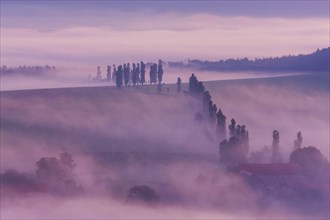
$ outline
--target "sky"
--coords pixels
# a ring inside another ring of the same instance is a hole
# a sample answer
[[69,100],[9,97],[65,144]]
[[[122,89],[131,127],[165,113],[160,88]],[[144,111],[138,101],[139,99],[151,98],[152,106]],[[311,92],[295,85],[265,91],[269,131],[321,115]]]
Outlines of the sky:
[[1,0],[1,65],[41,65],[72,66],[76,67],[102,65],[116,63],[144,61],[156,61],[160,59],[168,61],[192,59],[215,60],[230,58],[247,57],[251,59],[263,57],[314,52],[318,48],[329,47],[329,1],[232,1],[88,1],[84,0],[54,1],[31,1]]

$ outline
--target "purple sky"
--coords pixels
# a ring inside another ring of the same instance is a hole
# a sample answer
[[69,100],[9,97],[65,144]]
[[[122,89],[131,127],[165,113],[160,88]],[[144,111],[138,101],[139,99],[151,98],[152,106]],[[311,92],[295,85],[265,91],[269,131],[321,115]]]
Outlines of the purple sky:
[[1,1],[1,53],[2,63],[7,65],[30,64],[76,65],[103,65],[110,63],[145,60],[156,60],[160,58],[167,60],[184,60],[188,58],[206,59],[215,60],[232,57],[246,57],[251,58],[267,56],[277,56],[291,54],[308,53],[320,48],[329,46],[329,1],[178,1],[29,1]]

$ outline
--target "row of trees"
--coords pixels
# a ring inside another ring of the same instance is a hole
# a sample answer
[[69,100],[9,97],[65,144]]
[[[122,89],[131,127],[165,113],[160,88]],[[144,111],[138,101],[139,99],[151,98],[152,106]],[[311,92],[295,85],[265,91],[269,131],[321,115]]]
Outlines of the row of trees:
[[[113,66],[109,65],[107,66],[107,70],[106,81],[111,81],[115,82],[117,87],[120,88],[123,86],[127,86],[131,85],[135,86],[139,85],[143,85],[147,83],[146,78],[146,70],[147,64],[150,68],[149,73],[149,80],[150,84],[156,84],[161,85],[163,78],[164,71],[163,68],[163,64],[162,60],[159,60],[158,63],[146,64],[142,61],[139,63],[133,63],[132,66],[128,63],[126,63],[117,67],[114,63]],[[94,80],[99,81],[103,80],[100,67],[97,67],[97,74]]]
[[[217,108],[216,104],[212,102],[212,97],[209,92],[205,88],[202,82],[198,81],[197,77],[193,73],[189,79],[189,93],[193,96],[197,97],[202,100],[203,110],[203,114],[198,114],[200,118],[206,117],[211,128],[215,128],[215,132],[217,139],[220,143],[219,146],[220,160],[222,164],[229,165],[233,165],[241,163],[245,163],[248,161],[249,139],[249,133],[246,128],[246,126],[237,124],[234,118],[230,121],[228,128],[229,139],[226,136],[226,117],[221,110]],[[278,130],[274,130],[272,133],[272,139],[271,150],[267,147],[257,152],[252,152],[250,160],[254,162],[269,163],[267,162],[276,163],[282,163],[282,156],[280,150],[280,134]],[[317,160],[314,158],[322,158],[321,152],[314,147],[301,148],[303,139],[302,134],[299,130],[293,144],[293,152],[290,157],[290,162],[294,162],[300,164],[307,159],[311,163],[309,160]],[[310,156],[306,155],[310,152]],[[314,163],[319,164],[319,161]]]
[[229,138],[227,141],[226,134],[226,117],[220,108],[218,109],[217,105],[212,101],[212,97],[209,92],[205,88],[202,82],[198,81],[196,76],[193,73],[189,79],[189,93],[202,99],[203,111],[204,115],[208,120],[211,128],[215,128],[216,137],[220,144],[219,148],[220,156],[220,161],[224,164],[243,163],[247,161],[247,157],[249,146],[249,135],[246,129],[245,125],[240,125],[236,123],[235,119],[231,119],[231,124],[228,126],[229,130]]

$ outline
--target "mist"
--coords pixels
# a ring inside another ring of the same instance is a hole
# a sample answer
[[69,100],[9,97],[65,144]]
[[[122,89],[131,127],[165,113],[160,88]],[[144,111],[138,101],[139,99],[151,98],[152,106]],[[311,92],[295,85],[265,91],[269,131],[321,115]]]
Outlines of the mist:
[[[204,123],[195,120],[196,113],[202,111],[201,101],[184,93],[178,95],[175,85],[168,84],[169,91],[157,92],[154,86],[135,87],[123,88],[119,90],[112,86],[14,91],[1,91],[1,177],[2,181],[1,196],[1,218],[31,218],[35,219],[56,218],[193,218],[235,219],[240,218],[283,218],[324,217],[330,215],[325,207],[329,203],[318,201],[319,207],[307,209],[308,203],[303,201],[295,206],[289,201],[270,196],[266,197],[262,192],[252,189],[239,176],[227,172],[219,163],[219,144],[212,129]],[[226,80],[205,82],[205,88],[211,92],[212,99],[227,117],[227,127],[231,118],[235,118],[238,123],[246,125],[250,135],[250,152],[262,149],[266,145],[271,146],[272,131],[276,129],[280,132],[280,148],[284,162],[288,161],[297,132],[301,131],[303,135],[303,146],[316,146],[328,160],[329,152],[329,108],[328,103],[329,97],[328,74],[278,76],[271,78],[261,78],[251,74],[252,79],[232,79],[240,76],[237,74]],[[82,191],[73,191],[60,183],[55,190],[52,185],[38,176],[36,162],[43,158],[58,157],[63,152],[71,153],[76,165],[69,179]],[[154,189],[161,200],[156,204],[134,203],[129,201],[127,195],[130,188],[140,185],[145,185]],[[167,75],[166,82],[176,78],[180,70]],[[203,73],[199,79],[211,79],[212,74]],[[188,81],[187,74],[180,75],[184,82]],[[183,91],[188,91],[188,85],[183,83]],[[11,185],[18,180],[22,181],[17,185]],[[219,79],[224,76],[219,74]]]

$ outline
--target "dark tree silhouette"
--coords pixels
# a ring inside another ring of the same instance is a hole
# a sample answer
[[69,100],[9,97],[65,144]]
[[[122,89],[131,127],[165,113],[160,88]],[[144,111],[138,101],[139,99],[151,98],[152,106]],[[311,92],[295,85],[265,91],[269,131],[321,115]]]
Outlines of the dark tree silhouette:
[[205,91],[203,94],[203,107],[204,113],[208,113],[209,111],[209,103],[213,101],[211,101],[211,96],[209,92],[210,91]]
[[129,189],[127,197],[128,201],[135,202],[142,202],[148,204],[154,204],[158,203],[160,199],[158,195],[155,190],[145,185],[138,185],[140,186],[135,186]]
[[217,136],[219,141],[224,141],[222,140],[226,139],[226,116],[222,113],[221,109],[219,109],[216,115],[217,121],[216,119],[217,124],[216,129]]
[[158,65],[158,69],[157,73],[158,79],[158,83],[161,84],[162,82],[163,74],[164,72],[162,67],[163,63],[162,60],[159,60]]
[[59,160],[55,157],[44,157],[36,162],[36,168],[37,166],[36,172],[37,178],[42,182],[48,186],[49,190],[54,192],[68,194],[72,194],[76,193],[81,192],[82,188],[77,185],[74,176],[74,171],[76,164],[72,158],[71,154],[65,153],[61,153]]
[[134,86],[136,86],[137,82],[138,78],[137,80],[137,72],[136,65],[137,64],[133,63],[132,76],[132,81]]
[[294,142],[294,150],[298,149],[302,147],[302,143],[303,139],[301,132],[299,131],[297,134],[297,138]]
[[236,135],[236,122],[234,118],[232,119],[231,120],[231,124],[229,126],[229,133],[230,137],[232,137]]
[[214,104],[211,100],[209,103],[209,117],[211,125],[215,125],[216,123],[216,118],[217,108],[216,104]]
[[142,60],[140,64],[141,68],[141,80],[140,81],[142,85],[145,83],[145,73],[146,71],[145,70],[146,66],[144,62]]
[[272,157],[271,159],[272,163],[278,163],[282,161],[281,156],[279,146],[280,139],[279,132],[276,130],[274,130],[273,133],[272,151]]
[[128,62],[126,66],[126,64],[124,64],[124,82],[126,87],[128,86],[130,79],[130,65]]
[[178,93],[181,93],[181,88],[182,90],[181,85],[181,79],[182,78],[178,77],[177,81],[176,85],[177,83],[177,89]]
[[150,84],[154,84],[152,83],[156,84],[157,82],[157,64],[155,63],[153,64],[151,64],[150,69],[149,75],[150,77]]
[[136,68],[136,83],[138,84],[140,81],[140,65],[141,64],[137,63]]
[[189,91],[192,95],[193,94],[197,93],[197,87],[198,81],[195,75],[193,74],[192,74],[189,79]]
[[116,84],[117,88],[121,88],[123,84],[123,79],[122,81],[123,77],[122,78],[123,74],[123,69],[121,65],[120,66],[119,64],[118,69],[116,73]]

